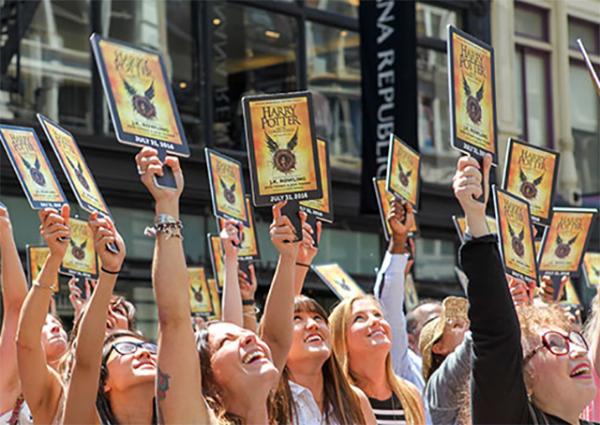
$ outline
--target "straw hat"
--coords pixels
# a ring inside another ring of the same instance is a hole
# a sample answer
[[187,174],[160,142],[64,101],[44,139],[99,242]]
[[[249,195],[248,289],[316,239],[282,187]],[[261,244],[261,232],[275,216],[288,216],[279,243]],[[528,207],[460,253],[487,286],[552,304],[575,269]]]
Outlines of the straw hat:
[[431,371],[433,355],[432,351],[433,345],[441,339],[446,325],[449,321],[453,321],[459,319],[468,320],[467,312],[468,308],[468,301],[464,298],[451,296],[444,299],[442,303],[442,308],[441,315],[431,320],[424,325],[420,334],[419,347],[422,357],[422,373],[426,382],[429,378]]

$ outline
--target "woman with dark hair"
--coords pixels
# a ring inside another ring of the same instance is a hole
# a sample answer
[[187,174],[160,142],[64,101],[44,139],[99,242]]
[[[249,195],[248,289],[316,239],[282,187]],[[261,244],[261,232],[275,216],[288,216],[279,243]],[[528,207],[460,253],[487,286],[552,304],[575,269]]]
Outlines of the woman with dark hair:
[[[98,423],[109,424],[128,423],[132,424],[153,423],[154,414],[153,403],[156,372],[156,346],[131,331],[118,331],[105,337],[108,315],[108,309],[112,294],[126,254],[125,246],[110,218],[99,218],[96,212],[90,215],[89,221],[94,237],[94,246],[102,264],[98,282],[83,313],[77,337],[72,375],[68,386],[64,422],[66,424]],[[118,250],[117,254],[107,247],[111,244],[117,245]]]
[[3,308],[2,327],[0,331],[0,362],[2,370],[0,374],[0,424],[17,423],[23,424],[32,423],[31,413],[22,396],[21,384],[18,372],[16,338],[17,328],[20,310],[27,293],[27,287],[26,278],[21,264],[13,235],[12,226],[7,209],[0,205],[0,237],[1,277],[0,287],[2,294],[2,304]]
[[[496,237],[490,234],[485,217],[486,204],[489,196],[489,175],[492,158],[488,153],[483,162],[483,167],[472,157],[461,157],[453,181],[454,192],[466,216],[467,228],[466,241],[460,249],[460,264],[469,279],[469,313],[473,343],[473,365],[471,390],[473,423],[532,424],[570,424],[587,423],[579,420],[580,414],[593,398],[596,390],[592,374],[592,365],[588,355],[588,346],[584,337],[576,331],[556,306],[520,306],[516,311],[508,287]],[[483,194],[484,202],[477,201]]]
[[58,371],[63,356],[67,350],[67,336],[59,319],[48,313],[52,296],[52,286],[57,278],[57,274],[69,244],[70,232],[68,224],[70,210],[68,205],[63,205],[60,212],[53,209],[44,209],[38,213],[41,222],[40,233],[45,240],[50,252],[36,280],[32,284],[21,309],[17,334],[17,354],[21,386],[24,398],[30,408],[35,423],[52,424],[61,422],[64,404],[63,386]]
[[293,340],[280,385],[282,392],[282,406],[297,425],[321,424],[375,424],[375,419],[367,398],[361,390],[349,384],[331,347],[331,338],[325,310],[313,299],[299,294],[295,299]]
[[[153,263],[153,285],[155,290],[160,327],[158,361],[157,396],[161,423],[219,423],[238,422],[256,424],[273,422],[270,413],[272,395],[277,385],[291,342],[294,270],[298,248],[294,231],[289,219],[281,214],[282,203],[273,206],[274,220],[270,229],[271,239],[279,253],[279,259],[268,297],[280,300],[276,303],[268,303],[264,313],[261,338],[235,324],[220,322],[208,323],[195,340],[192,327],[187,272],[181,234],[182,224],[179,213],[179,199],[183,189],[183,175],[177,157],[167,156],[162,163],[155,149],[145,148],[136,156],[137,167],[142,181],[155,200],[155,219],[154,230],[156,241]],[[176,182],[177,190],[168,190],[157,187],[153,180],[154,176],[162,174],[164,165],[172,169]]]

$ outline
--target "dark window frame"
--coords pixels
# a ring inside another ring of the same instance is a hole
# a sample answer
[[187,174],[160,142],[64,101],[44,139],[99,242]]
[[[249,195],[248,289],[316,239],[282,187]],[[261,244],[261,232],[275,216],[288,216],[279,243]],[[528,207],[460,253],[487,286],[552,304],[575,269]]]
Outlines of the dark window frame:
[[[588,54],[600,55],[600,24],[596,22],[591,21],[570,15],[568,17],[568,37],[570,40],[570,36],[569,32],[571,23],[573,23],[591,28],[594,32],[595,36],[595,44],[593,47],[593,51],[591,46],[585,46]],[[569,44],[569,50],[574,51],[579,51],[577,46]]]
[[514,5],[515,16],[518,10],[519,9],[535,13],[542,17],[542,29],[543,33],[542,37],[536,37],[529,34],[519,33],[515,28],[515,34],[521,37],[529,39],[534,40],[545,42],[549,42],[549,10],[541,7],[535,6],[531,4],[519,1],[516,1]]

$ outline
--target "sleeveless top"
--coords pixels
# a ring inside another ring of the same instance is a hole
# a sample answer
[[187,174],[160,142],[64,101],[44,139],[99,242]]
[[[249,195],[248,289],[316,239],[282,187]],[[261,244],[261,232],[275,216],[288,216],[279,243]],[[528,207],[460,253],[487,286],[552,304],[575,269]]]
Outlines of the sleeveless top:
[[383,401],[372,398],[369,397],[369,401],[373,411],[378,425],[405,425],[406,421],[405,414],[401,402],[393,392],[391,397]]

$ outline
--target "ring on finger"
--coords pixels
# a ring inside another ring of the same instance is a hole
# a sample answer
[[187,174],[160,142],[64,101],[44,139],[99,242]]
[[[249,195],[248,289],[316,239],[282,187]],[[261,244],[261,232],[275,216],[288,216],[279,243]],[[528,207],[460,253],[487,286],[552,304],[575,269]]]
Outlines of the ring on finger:
[[137,172],[139,176],[143,176],[144,175],[146,171],[144,170],[138,165],[137,168]]

